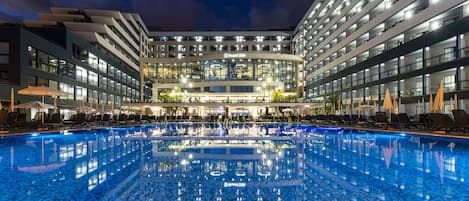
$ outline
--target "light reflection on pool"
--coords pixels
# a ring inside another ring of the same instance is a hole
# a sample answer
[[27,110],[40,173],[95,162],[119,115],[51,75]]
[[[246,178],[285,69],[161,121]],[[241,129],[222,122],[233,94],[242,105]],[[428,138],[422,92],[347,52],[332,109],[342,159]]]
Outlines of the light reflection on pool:
[[343,129],[318,128],[306,125],[264,124],[239,124],[226,128],[219,124],[161,124],[127,128],[111,128],[87,131],[69,131],[62,133],[3,137],[0,141],[0,200],[52,200],[57,199],[92,200],[375,200],[469,200],[468,186],[465,181],[469,168],[468,141],[411,135],[403,133],[392,134]]

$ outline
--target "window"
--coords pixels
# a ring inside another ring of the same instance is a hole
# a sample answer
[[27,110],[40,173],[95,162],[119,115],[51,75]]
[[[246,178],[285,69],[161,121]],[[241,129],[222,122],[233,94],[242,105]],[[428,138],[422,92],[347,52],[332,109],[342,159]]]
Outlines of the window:
[[8,71],[0,71],[0,83],[8,83],[9,79],[8,75]]
[[64,71],[65,73],[67,69],[67,62],[64,60],[59,60],[58,65],[58,73],[61,75],[65,76],[64,73],[65,75]]
[[0,64],[8,64],[9,62],[9,55],[10,51],[9,49],[10,47],[8,42],[0,42]]
[[98,67],[98,58],[93,54],[89,53],[88,62],[88,63],[92,68],[97,69]]
[[110,65],[108,65],[108,74],[110,77],[114,77],[115,73],[114,75],[114,68],[115,70],[114,66]]
[[41,51],[38,51],[38,66],[37,66],[40,70],[45,71],[47,72],[48,70],[48,55],[45,53]]
[[34,68],[38,67],[37,66],[37,50],[34,48],[30,46],[28,46],[28,52],[29,58],[28,65]]
[[87,83],[88,75],[87,70],[79,66],[77,66],[76,69],[76,80],[83,83]]
[[107,103],[107,94],[103,92],[101,93],[100,94],[100,99],[99,97],[100,103],[108,104]]
[[94,86],[98,87],[98,75],[95,73],[90,71],[89,74],[88,78],[89,82],[89,84]]
[[[75,73],[76,75],[75,68],[74,64],[71,63],[64,60],[59,60],[59,66],[58,73],[63,76],[71,78],[75,78]],[[85,78],[87,77],[85,76],[84,76]],[[86,82],[86,79],[85,80]]]
[[61,96],[60,95],[60,99],[66,99],[73,100],[74,98],[74,87],[75,86],[64,83],[60,83],[59,86],[60,89],[59,90],[63,93],[65,94]]
[[444,80],[445,90],[446,90],[450,91],[455,89],[456,88],[456,84],[455,84],[456,82],[455,75],[446,75],[448,76],[444,76]]
[[57,57],[55,57],[51,55],[49,55],[48,58],[49,62],[48,60],[49,67],[48,72],[53,73],[57,73],[58,67],[58,61]]
[[104,61],[100,59],[99,62],[99,71],[104,72],[102,73],[107,73],[107,63]]
[[456,47],[448,47],[450,48],[445,48],[444,51],[444,60],[445,62],[450,61],[454,59],[455,59],[455,57]]
[[67,62],[67,69],[66,74],[64,71],[64,76],[70,77],[71,78],[75,78],[75,65],[73,63]]
[[76,87],[76,100],[82,100],[86,99],[87,95],[87,89],[83,87],[77,86]]
[[109,80],[108,88],[110,91],[114,91],[114,81],[110,79]]
[[58,82],[54,80],[49,80],[49,88],[50,88],[58,90],[59,86]]
[[100,80],[99,78],[99,85],[100,85],[99,87],[103,89],[107,89],[107,78],[103,76],[99,76]]

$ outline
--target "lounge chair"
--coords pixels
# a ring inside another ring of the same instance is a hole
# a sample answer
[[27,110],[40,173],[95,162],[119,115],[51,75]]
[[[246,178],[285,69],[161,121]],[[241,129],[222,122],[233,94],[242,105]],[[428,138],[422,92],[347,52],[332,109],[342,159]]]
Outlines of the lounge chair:
[[387,128],[389,125],[388,117],[387,116],[386,112],[376,112],[375,115],[375,122],[373,124],[374,126],[383,128]]
[[94,125],[95,125],[96,121],[96,114],[94,113],[90,113],[92,114],[88,114],[86,117],[85,123],[87,126]]
[[344,125],[345,124],[350,125],[354,125],[355,123],[352,118],[351,115],[345,114],[347,115],[343,115],[342,117]]
[[454,129],[455,127],[454,121],[447,115],[446,114],[438,113],[430,113],[429,115],[431,119],[434,123],[431,128],[431,129],[436,130],[442,130],[448,132]]
[[126,124],[128,119],[128,115],[124,114],[119,114],[118,119],[117,117],[116,123],[120,125],[122,124]]
[[6,120],[8,115],[8,111],[3,109],[1,110],[0,111],[0,126],[2,129],[7,127]]
[[423,124],[417,122],[411,121],[407,114],[408,113],[400,113],[396,116],[398,117],[399,127],[402,127],[410,129],[411,128],[418,128],[424,126]]
[[23,128],[25,127],[27,123],[26,120],[26,115],[27,117],[26,113],[19,113],[15,123],[19,128]]
[[100,122],[104,125],[109,125],[111,121],[111,114],[105,114],[102,116],[102,121]]
[[11,129],[15,128],[16,127],[16,123],[18,115],[18,112],[9,112],[7,115],[6,123],[8,128]]
[[452,113],[454,117],[454,121],[455,125],[458,129],[460,129],[464,132],[466,132],[469,128],[469,117],[465,111],[466,110],[452,110]]
[[53,113],[50,118],[50,119],[46,124],[45,122],[45,127],[51,127],[53,128],[63,126],[64,124],[61,117],[60,113]]

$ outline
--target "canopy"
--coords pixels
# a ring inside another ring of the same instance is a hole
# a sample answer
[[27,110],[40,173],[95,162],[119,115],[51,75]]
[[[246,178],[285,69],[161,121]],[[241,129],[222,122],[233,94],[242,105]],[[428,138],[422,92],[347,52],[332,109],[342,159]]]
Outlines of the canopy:
[[55,108],[52,105],[46,104],[41,103],[43,102],[37,101],[33,101],[29,102],[20,104],[14,106],[14,108],[41,108],[48,109]]

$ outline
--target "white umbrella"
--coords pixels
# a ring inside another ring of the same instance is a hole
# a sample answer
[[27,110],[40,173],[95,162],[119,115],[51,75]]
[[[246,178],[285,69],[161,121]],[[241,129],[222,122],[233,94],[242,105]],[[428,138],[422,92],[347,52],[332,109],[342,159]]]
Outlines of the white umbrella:
[[87,112],[94,111],[94,109],[87,106],[78,106],[80,107],[76,107],[71,110],[75,110],[73,111]]
[[43,104],[42,102],[38,101],[33,101],[29,102],[20,104],[14,106],[14,108],[39,108],[50,109],[55,108],[51,105],[47,104]]
[[390,114],[391,114],[393,109],[394,109],[392,98],[390,94],[389,88],[387,88],[385,93],[385,97],[383,105],[383,109],[388,110],[389,110]]
[[[25,95],[31,95],[42,96],[42,102],[44,105],[44,96],[59,96],[63,95],[63,93],[55,89],[52,89],[48,87],[42,86],[29,86],[28,88],[22,89],[18,91],[18,94]],[[44,113],[42,113],[42,127],[44,124]]]

